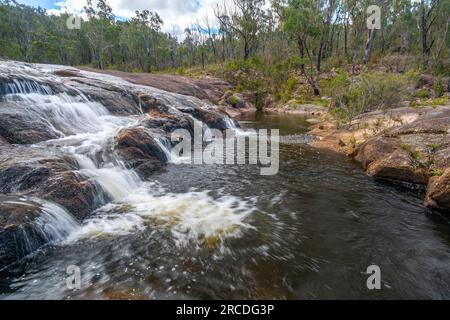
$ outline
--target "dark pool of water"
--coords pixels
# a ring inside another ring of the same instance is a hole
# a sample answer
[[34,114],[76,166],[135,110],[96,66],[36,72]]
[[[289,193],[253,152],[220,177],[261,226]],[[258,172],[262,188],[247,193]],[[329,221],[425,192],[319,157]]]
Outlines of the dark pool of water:
[[[171,192],[182,193],[192,190],[212,190],[211,194],[228,194],[244,199],[252,199],[256,210],[245,220],[252,228],[242,230],[240,237],[228,238],[219,246],[177,246],[169,230],[149,226],[144,230],[127,235],[82,241],[69,245],[49,247],[13,267],[0,273],[0,297],[4,299],[21,298],[64,298],[87,299],[91,298],[226,299],[250,298],[255,299],[331,299],[450,298],[450,226],[446,218],[424,208],[422,194],[374,180],[364,174],[359,164],[341,155],[312,148],[304,144],[290,143],[280,146],[280,173],[274,176],[261,176],[258,168],[253,166],[206,166],[172,165],[154,177]],[[242,126],[250,128],[279,128],[284,135],[300,135],[306,133],[307,123],[303,118],[290,115],[250,115],[242,118]],[[73,292],[66,289],[67,265],[79,265],[82,271],[82,290]],[[369,265],[377,265],[381,268],[382,290],[372,291],[367,289],[365,272]]]

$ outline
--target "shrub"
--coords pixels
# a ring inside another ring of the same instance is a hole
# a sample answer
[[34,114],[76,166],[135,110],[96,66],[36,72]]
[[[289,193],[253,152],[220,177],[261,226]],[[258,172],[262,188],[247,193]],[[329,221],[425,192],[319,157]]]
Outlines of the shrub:
[[399,106],[401,102],[409,97],[408,88],[410,82],[407,76],[374,72],[372,73],[364,73],[352,80],[346,73],[339,73],[333,78],[325,83],[323,87],[323,92],[332,98],[331,105],[331,112],[335,117],[339,124],[351,124],[352,120],[359,114],[376,110],[385,110]]
[[421,89],[417,91],[416,90],[415,97],[416,97],[420,99],[426,99],[430,98],[430,92],[426,89]]
[[262,89],[265,83],[263,75],[260,70],[264,69],[263,62],[257,58],[253,58],[246,60],[232,60],[227,63],[225,67],[224,76],[227,80],[235,85],[238,91],[249,90],[255,92]]
[[443,96],[445,92],[445,87],[443,81],[441,77],[439,77],[433,89],[435,93],[435,96],[438,97],[438,98]]

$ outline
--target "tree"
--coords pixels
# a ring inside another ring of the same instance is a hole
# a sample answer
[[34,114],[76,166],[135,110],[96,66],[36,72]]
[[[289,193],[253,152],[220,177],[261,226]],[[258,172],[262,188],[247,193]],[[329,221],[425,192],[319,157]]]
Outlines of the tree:
[[[279,2],[275,4],[279,6],[280,18],[283,30],[289,34],[295,39],[298,46],[300,57],[302,61],[301,67],[301,71],[306,77],[313,90],[315,95],[320,95],[320,91],[314,78],[313,65],[315,60],[313,56],[315,51],[313,49],[315,43],[320,34],[320,23],[314,0],[288,0],[285,2]],[[308,72],[305,66],[305,55],[310,65],[310,69]]]
[[[437,0],[420,0],[420,27],[421,35],[422,53],[423,65],[424,69],[428,68],[430,59],[430,54],[433,47],[435,43],[436,39],[434,32],[434,27],[440,15],[439,13],[440,5],[447,1]],[[448,18],[448,10],[447,12],[447,20]]]
[[221,8],[218,4],[214,13],[221,24],[226,26],[234,31],[238,36],[243,44],[244,60],[246,60],[256,51],[258,44],[257,36],[263,19],[264,10],[261,8],[264,4],[265,0],[233,0],[233,5],[231,9],[226,8],[225,3]]

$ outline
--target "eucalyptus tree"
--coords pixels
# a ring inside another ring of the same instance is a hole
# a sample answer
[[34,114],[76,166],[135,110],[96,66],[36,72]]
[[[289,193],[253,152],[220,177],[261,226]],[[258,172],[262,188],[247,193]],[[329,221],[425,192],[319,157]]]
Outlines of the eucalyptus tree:
[[[314,0],[281,0],[275,4],[280,15],[280,20],[283,31],[291,35],[291,36],[296,42],[301,60],[301,71],[306,77],[313,90],[315,95],[319,95],[320,91],[316,82],[314,79],[314,72],[313,68],[315,60],[314,55],[319,53],[315,48],[317,41],[321,34],[321,22],[318,13],[316,4]],[[310,67],[308,71],[305,66],[307,61]]]
[[231,6],[227,7],[225,4],[222,6],[217,5],[215,14],[220,23],[231,29],[238,35],[243,47],[243,58],[246,60],[255,53],[258,46],[258,34],[263,21],[265,0],[233,0]]

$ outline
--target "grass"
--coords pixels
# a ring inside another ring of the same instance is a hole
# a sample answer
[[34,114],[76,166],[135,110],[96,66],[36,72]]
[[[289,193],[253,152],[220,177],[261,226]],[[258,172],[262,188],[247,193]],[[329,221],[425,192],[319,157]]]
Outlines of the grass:
[[430,106],[434,108],[436,108],[440,106],[444,106],[450,104],[449,98],[445,96],[437,98],[424,100],[422,101],[412,101],[410,104],[411,107],[420,108]]
[[444,174],[444,170],[440,169],[436,169],[432,171],[431,174],[433,176],[439,177],[443,175]]

